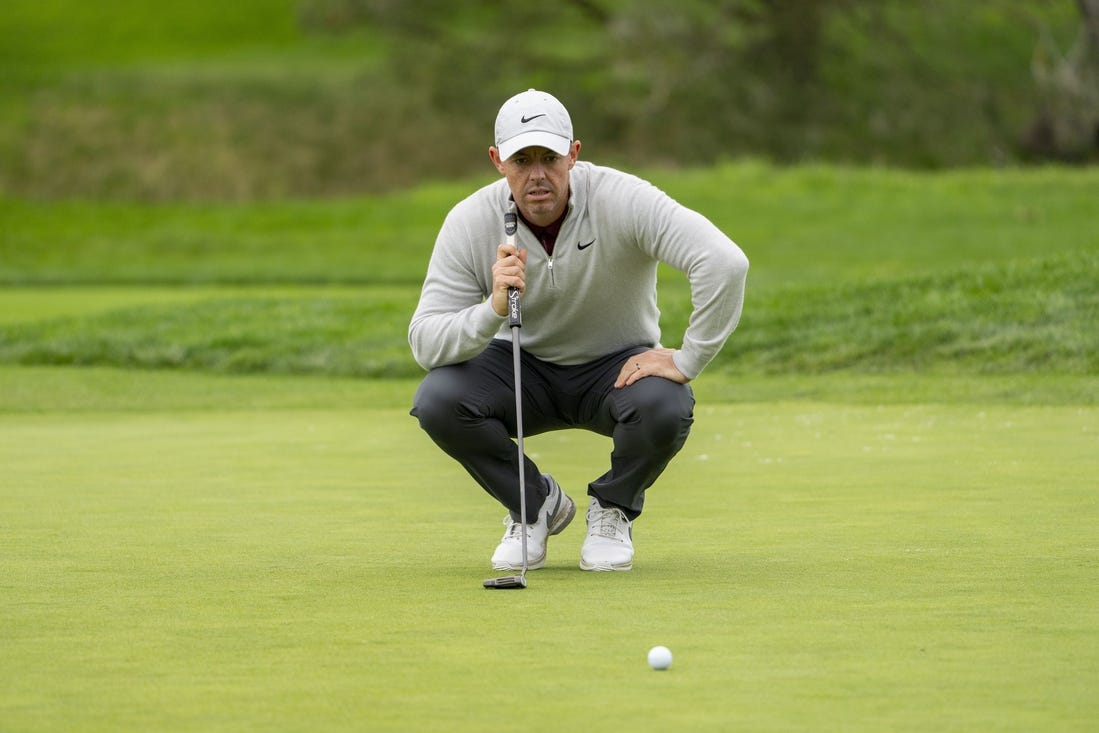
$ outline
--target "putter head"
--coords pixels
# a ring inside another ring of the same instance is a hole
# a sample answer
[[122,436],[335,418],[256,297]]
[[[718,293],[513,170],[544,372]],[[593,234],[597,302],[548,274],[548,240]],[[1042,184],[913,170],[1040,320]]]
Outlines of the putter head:
[[483,583],[485,588],[496,589],[521,589],[527,587],[527,583],[524,575],[513,575],[503,577],[486,579]]

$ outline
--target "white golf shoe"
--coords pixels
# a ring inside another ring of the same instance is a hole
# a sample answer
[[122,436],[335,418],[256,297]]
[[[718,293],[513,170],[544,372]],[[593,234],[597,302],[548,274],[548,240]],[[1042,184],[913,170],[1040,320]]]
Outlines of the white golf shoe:
[[[543,567],[546,559],[548,536],[557,534],[564,530],[574,517],[576,510],[575,502],[563,492],[555,480],[547,474],[542,475],[549,481],[551,489],[539,512],[536,523],[527,525],[527,568],[531,570]],[[495,570],[521,570],[523,565],[522,556],[522,523],[512,519],[510,514],[503,519],[507,529],[492,557],[492,565]]]
[[634,552],[632,541],[632,523],[620,508],[614,507],[604,508],[594,496],[590,502],[587,514],[588,533],[581,550],[580,569],[591,571],[627,571],[631,569]]

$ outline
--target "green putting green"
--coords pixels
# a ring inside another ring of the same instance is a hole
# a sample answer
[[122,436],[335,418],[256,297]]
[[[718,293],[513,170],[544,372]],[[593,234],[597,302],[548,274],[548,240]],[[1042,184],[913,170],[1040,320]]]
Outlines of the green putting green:
[[[735,404],[700,401],[693,438],[649,496],[647,514],[635,524],[637,563],[630,573],[590,574],[577,569],[582,520],[551,541],[547,568],[531,573],[526,591],[492,592],[480,587],[502,528],[496,506],[422,436],[392,386],[370,406],[371,384],[337,380],[117,373],[129,386],[106,392],[107,375],[94,370],[5,369],[0,383],[69,382],[68,406],[0,411],[0,619],[0,718],[10,730],[498,730],[514,724],[529,730],[994,730],[1082,730],[1099,715],[1092,689],[1099,666],[1099,612],[1096,481],[1099,470],[1099,408],[968,403],[880,404],[768,400]],[[586,481],[601,472],[610,443],[585,432],[530,437],[527,449],[582,503]],[[657,643],[670,647],[676,661],[666,674],[649,669],[645,653]]]

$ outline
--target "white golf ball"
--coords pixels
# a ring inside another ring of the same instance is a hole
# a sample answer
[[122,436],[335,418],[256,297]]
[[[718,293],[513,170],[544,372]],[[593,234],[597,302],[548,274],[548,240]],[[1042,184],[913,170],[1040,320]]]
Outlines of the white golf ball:
[[671,666],[673,659],[671,651],[666,646],[654,646],[648,653],[648,662],[651,667],[656,670],[666,670]]

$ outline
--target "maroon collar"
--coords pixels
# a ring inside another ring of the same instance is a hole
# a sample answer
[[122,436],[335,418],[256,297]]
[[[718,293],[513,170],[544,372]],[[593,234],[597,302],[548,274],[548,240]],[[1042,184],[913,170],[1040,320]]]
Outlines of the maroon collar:
[[547,253],[552,256],[556,240],[559,234],[564,221],[569,211],[569,207],[567,206],[560,217],[550,224],[544,227],[538,226],[529,222],[516,208],[519,218],[524,224],[535,236],[540,242]]

